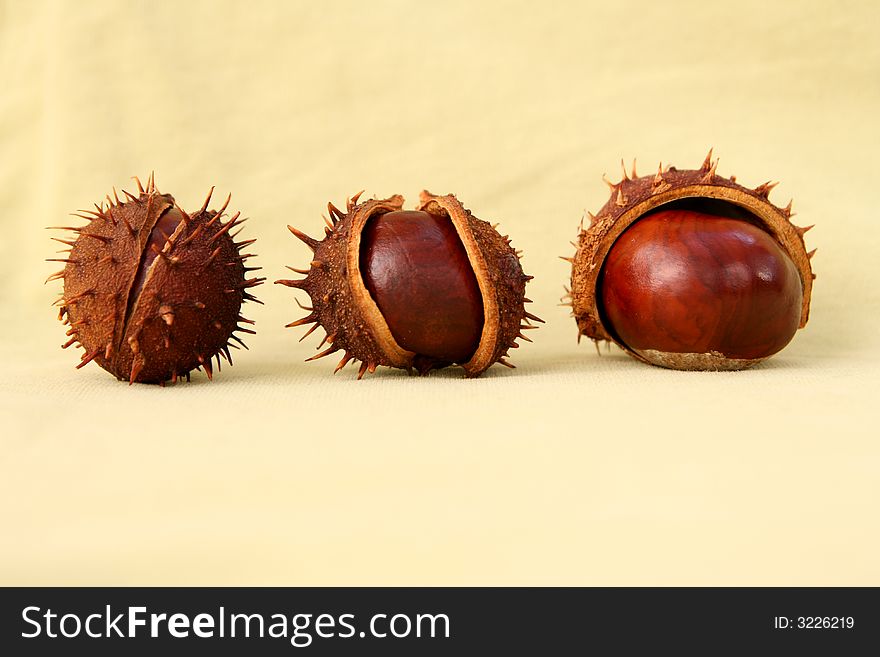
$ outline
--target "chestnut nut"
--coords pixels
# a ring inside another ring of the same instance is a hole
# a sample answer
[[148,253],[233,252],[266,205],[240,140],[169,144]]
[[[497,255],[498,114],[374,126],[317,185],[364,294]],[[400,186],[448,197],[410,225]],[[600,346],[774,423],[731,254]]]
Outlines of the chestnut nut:
[[476,218],[451,195],[437,196],[422,191],[418,207],[412,211],[403,210],[403,199],[400,195],[381,200],[374,199],[359,203],[360,193],[347,201],[345,213],[329,203],[324,239],[319,241],[290,226],[289,230],[314,252],[308,269],[289,268],[306,278],[275,282],[306,291],[312,301],[306,316],[287,325],[291,327],[313,324],[301,340],[321,325],[327,333],[318,348],[329,342],[329,348],[306,360],[313,360],[338,351],[344,352],[335,372],[353,360],[361,361],[358,378],[382,365],[424,372],[459,363],[469,378],[480,375],[496,362],[513,367],[505,358],[518,338],[529,340],[522,331],[535,328],[531,321],[543,321],[525,310],[525,284],[532,278],[523,273],[516,250],[489,224]]
[[655,175],[638,177],[634,168],[617,183],[610,183],[611,198],[596,216],[590,214],[590,226],[579,234],[568,297],[581,335],[598,340],[614,341],[633,357],[655,365],[682,370],[739,370],[753,365],[779,352],[808,321],[813,275],[803,236],[809,228],[791,224],[791,203],[782,209],[769,202],[770,182],[751,190],[717,174],[711,151],[697,171],[660,167]]

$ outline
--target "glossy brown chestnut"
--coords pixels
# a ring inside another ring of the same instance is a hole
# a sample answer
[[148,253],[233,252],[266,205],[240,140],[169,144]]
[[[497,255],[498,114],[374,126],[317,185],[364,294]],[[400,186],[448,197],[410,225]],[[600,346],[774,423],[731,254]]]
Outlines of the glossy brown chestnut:
[[751,361],[766,358],[785,347],[798,329],[802,303],[801,281],[794,263],[767,232],[744,220],[684,210],[662,210],[639,219],[618,238],[606,258],[600,282],[600,308],[617,338],[648,361],[663,364],[681,354],[724,354],[727,359]]
[[616,184],[605,178],[612,194],[596,215],[589,213],[589,226],[580,229],[572,263],[571,286],[567,294],[580,335],[596,342],[614,342],[635,359],[655,365],[679,370],[737,370],[749,367],[780,351],[808,321],[814,276],[810,261],[816,250],[806,251],[804,235],[811,227],[792,224],[792,202],[780,208],[768,200],[775,183],[769,182],[750,188],[717,173],[718,162],[710,150],[699,169],[683,169],[660,165],[654,173],[639,177],[634,164]]
[[452,195],[435,195],[423,190],[414,211],[404,211],[402,196],[359,201],[361,193],[347,200],[344,211],[329,203],[324,240],[315,239],[289,225],[290,231],[313,251],[309,269],[289,268],[305,277],[276,282],[308,293],[312,305],[303,307],[309,314],[287,325],[293,327],[313,324],[302,338],[321,326],[327,334],[317,347],[330,346],[307,361],[342,352],[336,373],[353,361],[359,361],[358,380],[381,365],[424,373],[458,363],[467,377],[479,376],[495,363],[513,367],[506,359],[510,351],[539,318],[525,310],[525,284],[532,278],[523,273],[518,252],[511,247],[509,237],[500,235],[492,224],[477,218]]
[[369,218],[361,238],[361,270],[365,285],[376,302],[399,346],[423,356],[444,363],[463,363],[470,359],[479,342],[483,321],[483,304],[477,281],[463,245],[449,219],[420,211],[395,211]]

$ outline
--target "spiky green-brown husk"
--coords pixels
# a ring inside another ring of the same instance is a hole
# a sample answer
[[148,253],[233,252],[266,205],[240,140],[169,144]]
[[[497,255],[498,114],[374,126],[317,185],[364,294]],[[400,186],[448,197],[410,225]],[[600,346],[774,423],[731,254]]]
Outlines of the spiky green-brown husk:
[[[597,299],[597,289],[604,261],[614,243],[623,232],[647,212],[662,205],[685,198],[722,200],[747,211],[776,239],[797,267],[802,282],[803,296],[800,327],[804,327],[808,321],[812,285],[815,278],[809,262],[816,250],[807,253],[803,236],[813,226],[799,227],[792,223],[792,202],[782,209],[769,202],[769,193],[776,184],[768,182],[751,189],[738,184],[735,176],[723,177],[716,173],[718,160],[713,160],[711,149],[701,167],[694,170],[679,170],[672,166],[659,166],[656,174],[638,177],[634,165],[630,174],[623,166],[623,176],[617,184],[606,180],[611,192],[610,198],[596,215],[589,213],[590,226],[580,229],[574,258],[564,258],[572,263],[571,287],[564,298],[570,301],[580,336],[585,336],[595,341],[613,341],[638,360],[646,360],[618,340],[603,322]],[[700,358],[694,358],[692,367],[683,364],[679,369],[740,369],[759,361],[717,362],[708,367],[701,365]]]
[[59,318],[70,326],[67,347],[78,342],[85,350],[78,368],[93,360],[119,379],[134,382],[160,383],[188,375],[191,370],[202,367],[211,379],[213,357],[220,366],[220,355],[230,362],[230,340],[239,341],[235,331],[254,332],[238,323],[253,323],[239,315],[242,302],[256,299],[246,291],[265,279],[246,279],[245,261],[251,254],[241,255],[240,249],[255,240],[235,243],[228,232],[240,221],[237,213],[224,224],[221,220],[226,204],[219,211],[207,210],[210,194],[201,209],[189,216],[181,210],[184,219],[155,255],[138,294],[135,283],[152,230],[164,212],[177,207],[172,196],[158,192],[152,176],[145,190],[138,180],[139,196],[124,192],[127,201],[120,201],[117,195],[80,216],[90,222],[82,227],[64,227],[78,234],[65,261],[65,269],[49,277],[64,279]]
[[[360,237],[366,223],[374,215],[400,210],[404,199],[398,195],[382,200],[368,200],[358,204],[359,194],[347,202],[345,213],[330,204],[324,240],[316,240],[289,226],[290,231],[311,248],[314,254],[309,269],[289,268],[307,277],[296,280],[281,280],[277,283],[304,290],[311,297],[312,306],[303,308],[310,313],[287,327],[313,324],[303,338],[320,326],[328,333],[318,346],[329,343],[329,347],[308,360],[313,360],[342,350],[343,354],[335,372],[351,361],[361,361],[358,378],[382,365],[426,372],[438,365],[398,346],[364,283],[359,269]],[[513,367],[506,359],[509,349],[517,347],[516,338],[525,338],[522,330],[534,328],[530,320],[543,321],[525,310],[525,284],[532,278],[523,274],[517,253],[510,245],[510,240],[498,234],[492,226],[476,218],[451,195],[436,196],[423,191],[417,209],[438,216],[448,217],[453,223],[474,270],[483,300],[484,325],[479,344],[470,360],[462,365],[468,377],[477,377],[496,362]]]

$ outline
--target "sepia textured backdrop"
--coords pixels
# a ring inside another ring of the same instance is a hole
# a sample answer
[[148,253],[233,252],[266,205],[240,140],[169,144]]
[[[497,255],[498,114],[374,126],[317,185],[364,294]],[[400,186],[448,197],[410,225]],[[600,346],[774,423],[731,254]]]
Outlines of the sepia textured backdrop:
[[[559,2],[543,8],[531,2],[68,2],[0,0],[0,549],[0,584],[880,584],[878,393],[878,217],[874,204],[880,136],[880,5],[872,2]],[[298,316],[292,290],[268,284],[255,290],[266,306],[246,308],[260,332],[210,384],[201,373],[173,387],[125,386],[94,365],[74,371],[79,355],[59,349],[65,334],[50,305],[61,283],[42,284],[55,268],[48,226],[151,173],[184,208],[198,208],[211,184],[250,220],[242,236],[259,238],[254,248],[270,282],[308,261],[308,251],[286,231],[286,223],[318,235],[328,199],[338,204],[359,190],[382,197],[401,192],[411,208],[421,189],[456,194],[478,217],[499,223],[523,252],[535,312],[548,321],[514,356],[516,371],[495,366],[480,380],[463,380],[455,369],[420,378],[385,369],[357,383],[353,367],[331,377],[332,362],[303,363],[319,341],[282,326]],[[798,224],[817,224],[807,237],[817,275],[811,322],[785,351],[755,370],[737,373],[680,373],[643,366],[613,348],[599,356],[587,340],[578,345],[568,309],[559,306],[578,222],[606,201],[603,171],[616,181],[622,157],[648,171],[662,162],[697,167],[711,145],[720,159],[719,171],[749,185],[780,180],[770,199],[783,206],[793,196]]]

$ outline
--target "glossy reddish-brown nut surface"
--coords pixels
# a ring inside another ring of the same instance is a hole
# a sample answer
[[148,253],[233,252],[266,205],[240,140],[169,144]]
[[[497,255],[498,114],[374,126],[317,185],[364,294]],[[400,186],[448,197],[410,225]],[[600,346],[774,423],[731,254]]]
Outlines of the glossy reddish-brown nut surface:
[[133,306],[142,290],[145,278],[152,264],[170,237],[184,218],[182,212],[177,208],[172,206],[163,213],[151,231],[150,235],[143,254],[141,263],[137,273],[128,305]]
[[686,210],[662,210],[644,217],[628,228],[614,244],[605,261],[600,282],[601,308],[605,318],[620,341],[637,353],[648,351],[695,354],[717,353],[733,359],[761,359],[776,353],[790,341],[799,326],[803,291],[797,268],[771,235],[747,221]]
[[361,237],[361,272],[366,286],[382,314],[393,336],[400,346],[419,355],[447,363],[464,363],[471,357],[479,344],[483,323],[483,304],[477,281],[463,245],[448,217],[438,217],[422,211],[395,211],[370,218]]

